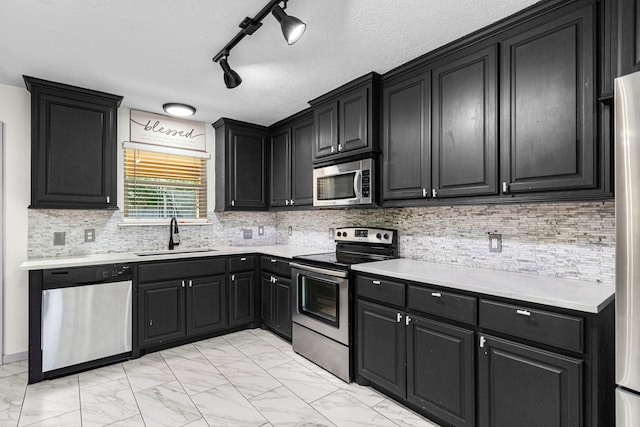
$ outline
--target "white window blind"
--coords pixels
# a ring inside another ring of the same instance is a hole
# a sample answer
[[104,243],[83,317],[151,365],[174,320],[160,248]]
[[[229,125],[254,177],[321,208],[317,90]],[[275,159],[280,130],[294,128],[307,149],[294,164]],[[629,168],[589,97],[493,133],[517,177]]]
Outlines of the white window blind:
[[124,212],[125,218],[135,218],[146,219],[175,217],[186,219],[207,219],[207,159],[200,156],[179,155],[174,153],[158,152],[128,147],[124,147],[124,168],[125,172],[124,187]]

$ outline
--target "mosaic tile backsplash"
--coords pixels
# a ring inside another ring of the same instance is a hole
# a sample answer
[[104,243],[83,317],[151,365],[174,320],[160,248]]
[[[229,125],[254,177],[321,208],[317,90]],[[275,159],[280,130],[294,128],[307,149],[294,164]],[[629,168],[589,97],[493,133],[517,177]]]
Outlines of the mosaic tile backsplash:
[[[181,226],[182,247],[198,247],[228,245],[258,245],[289,244],[331,251],[335,243],[329,237],[329,228],[344,226],[375,226],[393,228],[399,231],[401,256],[433,262],[602,282],[612,284],[615,278],[615,239],[614,202],[468,206],[415,208],[210,213],[208,225]],[[29,210],[29,258],[164,249],[168,242],[168,226],[120,226],[122,215],[120,211]],[[502,234],[502,253],[489,252],[489,232]],[[66,245],[53,246],[53,232],[66,232]],[[96,229],[96,242],[84,244],[84,229]],[[243,229],[252,229],[253,239],[243,239]],[[264,226],[264,236],[258,236],[258,225]]]

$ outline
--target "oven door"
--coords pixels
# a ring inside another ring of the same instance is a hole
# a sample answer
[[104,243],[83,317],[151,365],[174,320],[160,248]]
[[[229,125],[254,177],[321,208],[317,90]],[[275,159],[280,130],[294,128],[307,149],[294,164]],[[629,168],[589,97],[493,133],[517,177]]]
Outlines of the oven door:
[[292,321],[310,329],[347,346],[349,345],[349,280],[347,271],[339,271],[291,263],[292,269],[292,276],[294,280],[293,293],[295,306],[293,310]]

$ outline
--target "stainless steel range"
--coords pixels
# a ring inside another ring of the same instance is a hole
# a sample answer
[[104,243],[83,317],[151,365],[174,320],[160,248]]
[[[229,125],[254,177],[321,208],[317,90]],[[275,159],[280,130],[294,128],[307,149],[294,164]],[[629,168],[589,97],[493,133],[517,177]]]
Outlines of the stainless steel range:
[[353,350],[353,326],[354,282],[350,266],[358,263],[378,261],[398,257],[397,230],[357,227],[346,227],[336,229],[336,252],[294,257],[291,264],[292,270],[294,305],[292,317],[292,344],[295,351],[347,382],[351,382],[353,378],[354,357]]

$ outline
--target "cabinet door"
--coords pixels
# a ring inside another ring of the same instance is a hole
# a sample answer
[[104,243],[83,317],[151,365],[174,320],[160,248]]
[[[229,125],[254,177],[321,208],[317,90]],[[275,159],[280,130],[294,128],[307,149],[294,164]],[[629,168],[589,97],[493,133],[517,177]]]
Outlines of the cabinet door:
[[227,328],[227,318],[226,279],[226,275],[221,275],[187,280],[184,281],[188,284],[187,301],[187,333],[189,336],[222,330]]
[[229,174],[229,194],[228,198],[231,208],[244,209],[267,209],[266,178],[266,133],[253,129],[247,129],[237,126],[232,126],[229,131],[229,156],[227,165]]
[[367,147],[368,143],[368,136],[367,132],[368,126],[368,87],[363,87],[339,98],[338,106],[339,116],[339,129],[338,150],[339,152],[355,150]]
[[171,281],[156,283],[142,284],[138,286],[139,347],[147,347],[151,345],[161,344],[185,337],[186,331],[184,306],[185,302],[185,290],[182,286],[180,281]]
[[357,307],[357,353],[358,373],[363,377],[373,382],[393,394],[402,398],[406,398],[406,371],[405,367],[406,345],[406,328],[404,322],[404,313],[397,310],[376,304],[358,300]]
[[582,361],[501,339],[482,335],[478,358],[479,398],[478,422],[480,426],[503,427],[557,427],[582,426]]
[[31,208],[107,208],[116,206],[116,147],[117,107],[120,97],[105,98],[63,89],[56,89],[48,85],[64,86],[45,81],[46,86],[40,86],[37,79],[26,78],[27,85],[32,92],[32,187]]
[[619,0],[618,6],[619,18],[618,27],[619,25],[619,35],[618,39],[619,49],[619,75],[623,75],[640,70],[640,0]]
[[310,206],[313,202],[313,154],[312,150],[313,144],[313,118],[307,118],[293,124],[291,131],[292,144],[291,145],[291,197],[296,206]]
[[270,205],[275,207],[288,205],[291,198],[291,144],[289,128],[287,128],[274,132],[271,136],[270,162],[271,168],[270,174],[271,178],[270,183]]
[[254,313],[255,305],[254,289],[255,285],[254,272],[245,272],[230,275],[229,288],[229,326],[232,327],[249,323],[253,321],[255,317]]
[[594,43],[593,4],[581,10],[563,15],[554,20],[545,18],[532,22],[527,31],[506,40],[502,43],[501,98],[501,157],[503,186],[508,186],[508,191],[513,193],[549,190],[564,190],[594,188],[597,183],[595,164],[596,146],[594,131],[594,93],[595,89],[594,70]]
[[423,198],[431,187],[430,183],[431,169],[429,130],[430,122],[430,75],[428,71],[423,71],[409,78],[404,78],[384,84],[383,93],[383,181],[382,196],[383,200]]
[[407,400],[423,408],[453,426],[475,426],[475,404],[474,335],[473,331],[422,318],[411,316],[407,331]]
[[277,281],[275,285],[276,317],[276,325],[278,330],[284,335],[289,338],[291,338],[292,328],[292,305],[291,280],[280,277],[277,277]]
[[435,197],[446,197],[497,194],[498,165],[497,122],[497,46],[492,46],[481,50],[447,59],[443,64],[433,69],[432,93],[433,107],[433,120],[432,133],[433,155],[432,169],[433,187],[436,191]]
[[263,274],[261,282],[261,316],[263,321],[271,325],[275,322],[274,291],[274,284],[270,279],[274,276],[267,274]]
[[338,102],[334,101],[320,106],[314,109],[315,137],[314,151],[313,154],[315,160],[337,153],[338,139]]

